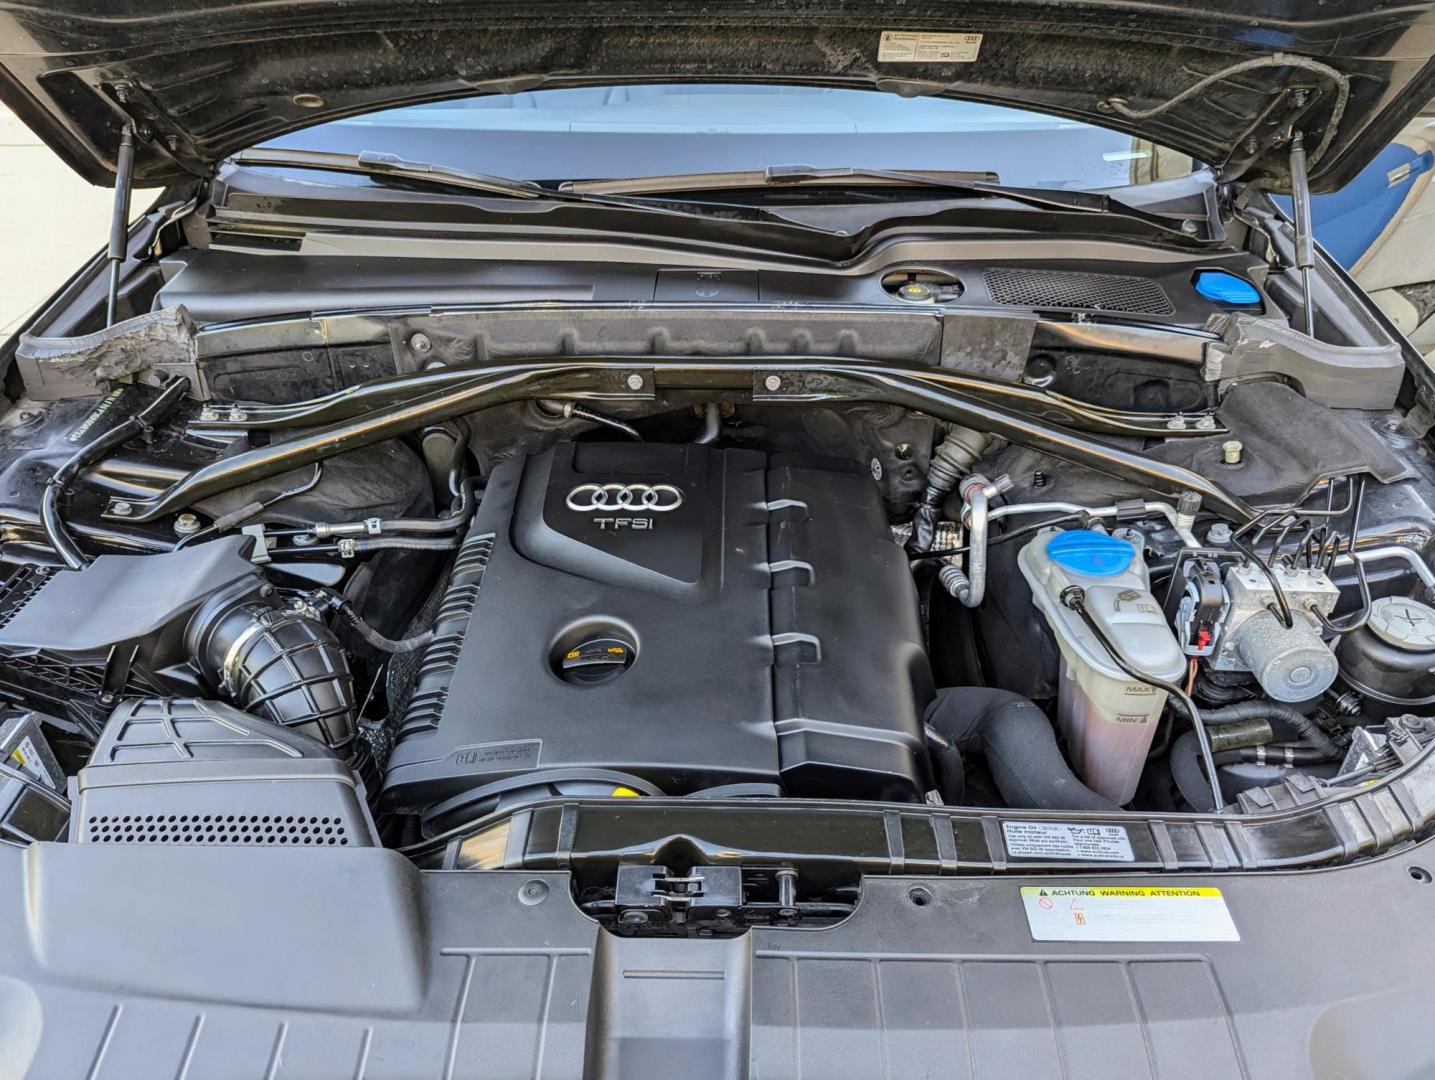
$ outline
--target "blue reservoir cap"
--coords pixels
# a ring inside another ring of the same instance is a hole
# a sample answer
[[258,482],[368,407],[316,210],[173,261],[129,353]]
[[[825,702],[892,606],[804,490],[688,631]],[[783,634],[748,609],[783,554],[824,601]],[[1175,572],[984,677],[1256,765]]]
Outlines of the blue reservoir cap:
[[1218,303],[1236,306],[1258,306],[1262,304],[1260,293],[1252,283],[1237,275],[1223,270],[1198,270],[1194,277],[1195,288],[1199,294]]
[[1119,575],[1130,567],[1135,557],[1135,549],[1131,543],[1094,530],[1067,530],[1054,537],[1047,545],[1047,555],[1056,564],[1072,572],[1093,577],[1105,577]]

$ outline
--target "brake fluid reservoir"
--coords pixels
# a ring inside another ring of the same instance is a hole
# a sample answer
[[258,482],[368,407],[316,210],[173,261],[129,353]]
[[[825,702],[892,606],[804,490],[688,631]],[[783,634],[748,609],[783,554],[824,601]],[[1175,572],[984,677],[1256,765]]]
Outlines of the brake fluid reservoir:
[[1176,682],[1185,676],[1187,661],[1159,605],[1149,590],[1149,572],[1138,550],[1127,541],[1091,530],[1046,530],[1022,549],[1017,559],[1038,606],[1055,635],[1062,657],[1057,718],[1078,774],[1089,787],[1117,803],[1127,804],[1134,796],[1168,694],[1125,674],[1077,613],[1062,605],[1060,595],[1073,585],[1084,590],[1086,611],[1131,666],[1162,681]]

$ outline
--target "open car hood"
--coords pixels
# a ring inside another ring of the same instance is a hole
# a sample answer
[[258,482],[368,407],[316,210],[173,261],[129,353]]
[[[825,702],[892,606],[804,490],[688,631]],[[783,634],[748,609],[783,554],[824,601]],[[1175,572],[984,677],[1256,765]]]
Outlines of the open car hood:
[[612,0],[427,0],[194,0],[41,0],[0,6],[0,97],[79,173],[95,183],[112,183],[120,130],[132,120],[141,134],[135,177],[146,185],[206,173],[225,155],[297,128],[389,105],[551,86],[646,80],[763,80],[873,87],[901,94],[944,94],[1041,110],[1130,132],[1218,166],[1224,178],[1286,185],[1286,139],[1292,125],[1307,133],[1313,189],[1330,191],[1352,177],[1434,93],[1435,4],[1373,0],[1292,0],[1254,15],[1248,0],[1217,0],[1197,5],[1101,0],[1022,0],[973,4],[914,0],[888,11],[865,0],[674,0],[658,5]]

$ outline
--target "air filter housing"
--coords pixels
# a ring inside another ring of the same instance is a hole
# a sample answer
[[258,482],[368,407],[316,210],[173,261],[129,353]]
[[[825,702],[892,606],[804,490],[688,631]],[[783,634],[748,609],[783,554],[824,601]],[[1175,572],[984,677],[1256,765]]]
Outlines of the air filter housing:
[[335,847],[376,846],[378,842],[361,783],[335,753],[315,739],[214,701],[160,698],[125,702],[109,718],[89,763],[70,781],[73,806],[71,842]]

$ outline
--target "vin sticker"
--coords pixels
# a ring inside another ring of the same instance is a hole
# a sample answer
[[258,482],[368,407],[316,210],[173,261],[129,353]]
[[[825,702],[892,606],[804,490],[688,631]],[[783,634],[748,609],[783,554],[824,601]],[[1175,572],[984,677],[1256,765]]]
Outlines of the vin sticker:
[[940,63],[945,62],[970,63],[977,59],[983,36],[977,33],[909,32],[888,30],[880,33],[878,61],[884,63]]
[[1130,862],[1135,861],[1126,827],[1121,825],[1082,825],[1055,823],[1003,821],[1002,826],[1006,849],[1009,856],[1015,858],[1066,859]]
[[1147,942],[1177,942],[1240,941],[1240,937],[1220,889],[1208,887],[1072,887],[1030,886],[1019,889],[1033,941]]

